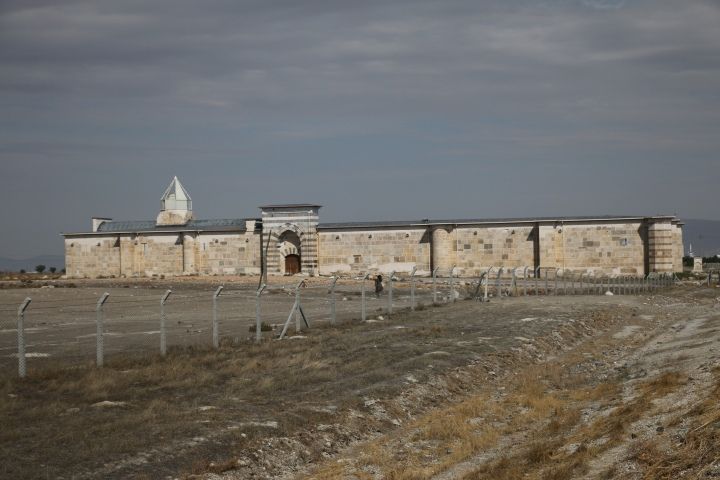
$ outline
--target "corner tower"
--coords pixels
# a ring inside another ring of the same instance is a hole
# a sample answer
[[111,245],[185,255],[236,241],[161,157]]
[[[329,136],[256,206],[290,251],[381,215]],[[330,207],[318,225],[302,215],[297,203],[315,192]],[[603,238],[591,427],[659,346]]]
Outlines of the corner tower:
[[175,176],[161,198],[161,210],[156,220],[156,226],[169,226],[184,225],[193,219],[192,206],[192,201],[190,196],[177,177]]

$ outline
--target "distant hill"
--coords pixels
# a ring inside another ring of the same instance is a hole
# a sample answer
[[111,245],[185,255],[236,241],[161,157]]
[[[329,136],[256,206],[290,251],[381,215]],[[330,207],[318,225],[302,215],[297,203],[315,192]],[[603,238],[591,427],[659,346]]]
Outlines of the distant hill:
[[716,220],[688,219],[682,219],[685,224],[683,228],[683,237],[685,248],[685,253],[688,252],[690,243],[692,243],[693,253],[697,256],[703,256],[707,257],[720,254],[720,221]]
[[60,255],[41,255],[24,259],[15,259],[0,257],[0,271],[7,271],[16,272],[23,269],[29,272],[34,271],[36,266],[41,264],[46,266],[47,270],[51,267],[56,267],[58,271],[65,267],[64,256]]

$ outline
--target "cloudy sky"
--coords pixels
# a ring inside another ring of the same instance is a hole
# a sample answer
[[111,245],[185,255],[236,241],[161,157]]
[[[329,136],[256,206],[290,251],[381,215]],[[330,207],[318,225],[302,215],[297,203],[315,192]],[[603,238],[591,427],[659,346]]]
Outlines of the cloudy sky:
[[716,0],[516,0],[357,1],[327,0],[83,1],[1,0],[0,9],[0,256],[20,257],[63,252],[59,232],[88,230],[93,215],[124,219],[154,219],[159,208],[159,198],[174,174],[179,176],[193,197],[196,216],[203,218],[258,216],[257,204],[285,202],[319,202],[323,221],[476,217],[670,213],[689,218],[719,219],[720,147],[720,3]]

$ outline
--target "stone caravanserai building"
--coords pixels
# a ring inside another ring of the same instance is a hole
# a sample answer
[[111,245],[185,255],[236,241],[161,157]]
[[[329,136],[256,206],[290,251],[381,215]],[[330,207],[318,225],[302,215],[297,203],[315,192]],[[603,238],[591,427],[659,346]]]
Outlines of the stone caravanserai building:
[[114,221],[108,218],[93,218],[91,232],[64,233],[67,277],[74,278],[260,274],[265,264],[269,274],[354,275],[364,272],[404,272],[416,267],[419,274],[428,274],[437,267],[445,276],[454,266],[456,275],[478,275],[489,267],[536,267],[588,272],[598,275],[641,275],[653,272],[676,272],[682,270],[682,223],[674,216],[619,216],[398,221],[319,223],[319,204],[261,205],[261,217],[207,220],[194,219],[190,196],[176,176],[161,198],[161,210],[155,221]]

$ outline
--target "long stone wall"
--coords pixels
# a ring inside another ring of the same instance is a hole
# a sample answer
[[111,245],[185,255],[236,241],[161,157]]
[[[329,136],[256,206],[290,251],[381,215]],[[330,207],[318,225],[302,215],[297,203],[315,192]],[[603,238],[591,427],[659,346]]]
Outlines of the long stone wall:
[[582,224],[574,223],[539,225],[539,239],[540,267],[576,270],[586,270],[590,272],[608,274],[644,274],[645,252],[644,227],[641,222],[626,223],[612,222]]
[[364,272],[372,270],[388,273],[392,271],[402,272],[411,270],[416,265],[419,274],[427,274],[430,270],[430,241],[426,228],[412,228],[408,229],[374,229],[331,231],[320,231],[318,237],[319,241],[318,256],[321,274],[326,275],[335,273]]
[[[67,277],[116,277],[194,275],[260,274],[265,243],[270,238],[267,263],[269,274],[283,274],[284,255],[297,251],[302,257],[302,272],[310,275],[342,273],[353,274],[370,271],[389,272],[408,272],[416,266],[419,274],[427,274],[439,267],[441,275],[447,275],[454,265],[458,275],[475,276],[492,266],[505,268],[528,267],[554,268],[617,275],[640,275],[644,273],[682,271],[682,225],[675,219],[662,217],[634,221],[612,220],[561,222],[529,222],[465,225],[411,225],[400,227],[332,227],[316,229],[317,211],[310,209],[303,212],[272,212],[261,230],[251,221],[244,232],[181,232],[84,234],[68,235],[65,240]],[[299,245],[289,245],[287,239],[294,239]],[[293,218],[302,220],[299,226],[293,223]]]
[[455,262],[461,275],[470,275],[474,276],[491,267],[519,267],[528,266],[532,268],[534,264],[535,229],[533,225],[505,225],[501,226],[489,226],[463,227],[456,229],[456,242],[451,248],[456,254]]
[[74,238],[65,240],[65,252],[66,276],[74,278],[81,278],[88,277],[93,278],[101,276],[120,276],[120,248],[116,237],[92,237],[90,238]]
[[142,276],[177,275],[183,274],[183,247],[181,235],[175,234],[169,234],[167,235],[139,236],[135,245],[135,257],[140,259],[137,263],[140,267],[137,272]]
[[195,274],[214,275],[258,274],[260,270],[260,238],[260,232],[214,233],[209,232],[197,233],[162,233],[147,235],[118,234],[105,236],[97,235],[87,238],[70,237],[65,240],[66,271],[69,278],[125,277],[141,277],[191,275]]
[[261,237],[260,233],[249,232],[245,233],[218,234],[208,233],[201,233],[194,242],[195,256],[199,259],[197,273],[204,274],[232,275],[241,274],[259,274],[261,268],[260,245]]

